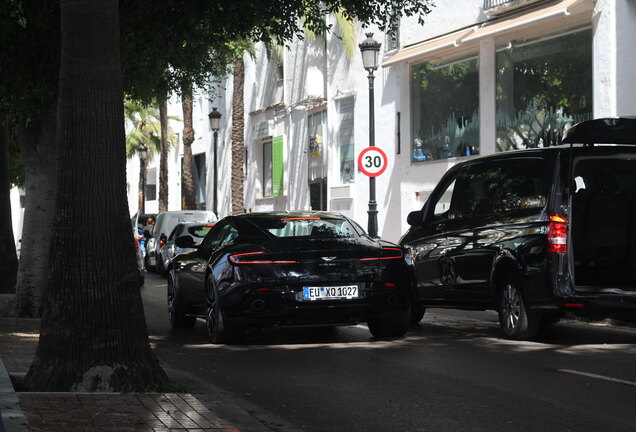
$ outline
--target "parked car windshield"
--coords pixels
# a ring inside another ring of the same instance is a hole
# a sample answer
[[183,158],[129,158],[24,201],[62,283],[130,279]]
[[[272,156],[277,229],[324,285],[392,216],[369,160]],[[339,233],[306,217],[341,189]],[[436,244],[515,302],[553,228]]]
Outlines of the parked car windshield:
[[205,237],[210,230],[214,225],[212,224],[207,224],[205,225],[196,225],[188,227],[188,233],[192,236],[197,238],[201,238]]
[[303,237],[306,238],[351,238],[359,236],[353,226],[346,219],[313,217],[281,217],[279,218],[255,218],[251,221],[264,231],[276,237],[283,238]]

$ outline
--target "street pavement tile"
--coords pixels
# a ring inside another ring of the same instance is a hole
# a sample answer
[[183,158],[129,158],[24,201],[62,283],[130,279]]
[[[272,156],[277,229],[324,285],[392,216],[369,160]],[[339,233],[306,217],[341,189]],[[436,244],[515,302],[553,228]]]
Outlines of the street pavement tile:
[[78,430],[87,431],[154,431],[158,432],[171,431],[238,431],[216,415],[191,395],[132,394],[120,395],[75,394],[17,393],[30,426],[34,432],[66,432]]

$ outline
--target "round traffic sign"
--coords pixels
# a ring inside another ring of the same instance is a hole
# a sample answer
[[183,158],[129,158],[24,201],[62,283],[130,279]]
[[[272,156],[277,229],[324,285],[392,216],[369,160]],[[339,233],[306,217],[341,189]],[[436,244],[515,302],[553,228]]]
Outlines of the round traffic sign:
[[369,146],[361,151],[358,157],[358,167],[363,174],[372,177],[380,176],[387,168],[387,156],[383,150],[374,146],[373,147]]

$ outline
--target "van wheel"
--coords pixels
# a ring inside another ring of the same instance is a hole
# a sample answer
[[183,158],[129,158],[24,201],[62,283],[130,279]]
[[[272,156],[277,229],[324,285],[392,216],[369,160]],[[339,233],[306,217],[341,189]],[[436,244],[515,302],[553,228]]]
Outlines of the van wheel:
[[411,313],[412,306],[410,300],[406,299],[407,307],[401,314],[383,318],[368,321],[368,327],[372,335],[377,338],[398,337],[404,336],[410,327],[412,314]]
[[179,294],[174,271],[171,271],[168,278],[167,289],[167,296],[168,316],[170,323],[173,328],[192,328],[196,322],[196,317],[186,315],[187,309],[187,302]]
[[524,299],[515,282],[511,280],[506,280],[502,285],[500,295],[499,320],[501,330],[506,338],[516,340],[527,340],[532,338],[536,335],[541,319],[541,312],[531,311],[526,307]]

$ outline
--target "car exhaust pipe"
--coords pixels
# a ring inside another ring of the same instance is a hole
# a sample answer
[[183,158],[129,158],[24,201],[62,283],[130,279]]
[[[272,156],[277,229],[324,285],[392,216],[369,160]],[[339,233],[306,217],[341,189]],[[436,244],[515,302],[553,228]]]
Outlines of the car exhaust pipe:
[[254,311],[260,311],[264,310],[266,306],[266,302],[264,300],[260,299],[257,299],[253,301],[252,300],[251,307]]

